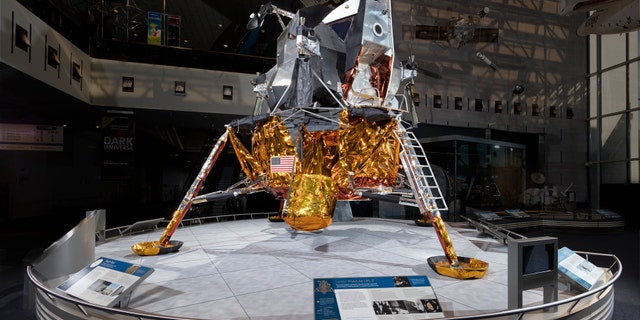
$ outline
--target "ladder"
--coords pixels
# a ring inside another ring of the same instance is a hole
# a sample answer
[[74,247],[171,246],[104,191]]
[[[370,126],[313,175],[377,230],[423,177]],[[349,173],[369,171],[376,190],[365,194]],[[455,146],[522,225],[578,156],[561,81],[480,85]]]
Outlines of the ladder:
[[406,198],[400,202],[400,204],[417,205],[419,209],[424,221],[430,221],[433,225],[443,250],[448,261],[451,266],[458,266],[459,262],[456,254],[440,213],[440,210],[448,210],[445,199],[443,197],[424,150],[418,140],[412,132],[406,130],[399,120],[397,128],[394,132],[401,145],[402,149],[400,153],[401,162],[409,183],[413,192],[413,199]]
[[408,181],[413,191],[413,198],[402,197],[399,204],[419,207],[421,213],[424,214],[429,210],[435,215],[440,216],[440,210],[448,211],[448,208],[445,199],[442,194],[425,152],[419,141],[411,131],[406,130],[402,124],[398,121],[398,126],[395,132],[397,138],[400,142],[402,149],[400,154],[401,162],[407,176]]

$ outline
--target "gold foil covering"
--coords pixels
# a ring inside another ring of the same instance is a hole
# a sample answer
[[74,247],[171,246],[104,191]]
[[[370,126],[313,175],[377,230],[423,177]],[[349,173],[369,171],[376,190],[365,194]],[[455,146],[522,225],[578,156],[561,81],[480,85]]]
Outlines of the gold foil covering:
[[283,210],[283,218],[285,222],[295,230],[308,231],[313,231],[328,227],[332,222],[332,218],[336,203],[336,190],[332,178],[327,176],[315,174],[295,174],[288,199]]
[[145,256],[158,255],[160,250],[160,246],[158,241],[153,241],[151,242],[144,242],[133,245],[131,248],[133,252],[141,256]]
[[148,242],[143,242],[132,246],[131,248],[133,252],[139,255],[148,255],[146,256],[162,254],[178,251],[182,246],[184,242],[178,241],[173,240],[164,245],[160,241]]
[[[230,134],[231,141],[243,171],[252,180],[265,173],[270,191],[277,197],[288,200],[286,209],[289,216],[283,219],[294,229],[310,231],[320,229],[330,225],[336,201],[360,198],[350,189],[350,177],[354,182],[356,187],[375,187],[395,185],[400,160],[399,157],[400,145],[393,135],[398,123],[392,118],[377,122],[368,122],[365,118],[352,116],[346,108],[340,115],[340,125],[338,130],[310,132],[303,126],[299,134],[302,154],[298,155],[290,134],[279,116],[269,117],[265,122],[257,125],[253,134],[251,154],[234,134]],[[293,181],[290,173],[283,172],[269,173],[271,157],[280,155],[297,155],[302,159],[296,162]]]
[[477,259],[471,258],[461,260],[457,266],[452,266],[447,260],[435,261],[435,271],[440,274],[443,275],[459,279],[478,279],[484,277],[488,269],[488,263]]
[[266,172],[265,168],[262,167],[260,162],[255,159],[254,157],[246,148],[234,133],[232,128],[228,128],[230,140],[240,164],[241,168],[249,180],[253,181],[260,175]]
[[303,131],[303,148],[302,173],[309,174],[319,174],[327,176],[331,176],[331,170],[337,161],[339,153],[339,131],[329,131],[309,132]]
[[[266,122],[257,126],[252,137],[252,154],[257,166],[261,168],[262,172],[267,173],[267,181],[270,188],[277,190],[280,188],[288,188],[291,182],[291,174],[283,172],[269,173],[271,157],[273,156],[296,155],[296,151],[290,134],[279,116],[273,116],[268,118]],[[300,171],[300,163],[296,161],[295,173]]]
[[339,158],[336,164],[332,169],[332,175],[341,193],[340,199],[347,199],[354,198],[347,188],[349,181],[349,172],[353,172],[353,178],[356,187],[371,187],[390,186],[394,185],[399,167],[399,157],[400,145],[392,132],[397,126],[395,118],[384,122],[368,122],[362,117],[348,117],[348,111],[345,110],[341,116],[341,120],[345,125],[341,126],[339,140]]
[[432,217],[431,220],[446,256],[450,264],[454,265],[458,264],[459,261],[450,238],[447,231],[443,221],[441,217],[437,216],[438,217]]

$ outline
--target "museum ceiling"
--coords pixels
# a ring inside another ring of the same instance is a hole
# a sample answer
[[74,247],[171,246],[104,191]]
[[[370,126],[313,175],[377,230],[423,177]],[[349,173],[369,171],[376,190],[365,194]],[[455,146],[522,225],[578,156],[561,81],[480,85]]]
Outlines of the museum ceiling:
[[[17,0],[42,19],[67,36],[72,39],[74,35],[65,34],[66,29],[84,30],[86,38],[146,43],[148,15],[149,11],[180,17],[180,31],[178,47],[196,50],[247,54],[271,57],[275,56],[275,41],[281,30],[279,23],[273,15],[268,16],[260,30],[247,30],[246,26],[250,19],[251,14],[257,12],[267,0],[251,0],[231,1],[209,0],[190,1],[168,0],[162,1],[149,0]],[[271,0],[272,5],[283,10],[294,12],[302,8],[320,4],[331,7],[341,4],[345,0]]]
[[[243,0],[237,1],[203,0],[17,0],[81,49],[98,58],[248,73],[267,72],[275,63],[277,38],[282,29],[275,15],[268,15],[261,28],[250,30],[246,28],[251,14],[257,12],[267,0]],[[420,69],[429,79],[440,79],[442,75],[467,80],[460,75],[470,73],[470,66],[480,65],[482,72],[489,72],[495,67],[476,58],[476,51],[487,49],[489,58],[506,71],[522,69],[526,62],[545,64],[518,55],[530,48],[547,48],[547,52],[556,52],[550,44],[559,43],[568,36],[566,32],[575,29],[575,19],[557,19],[557,2],[545,1],[538,5],[527,4],[491,3],[491,12],[475,26],[492,31],[476,42],[455,48],[440,39],[441,34],[433,31],[439,22],[462,17],[476,17],[478,10],[484,10],[483,5],[459,1],[428,2],[412,0],[394,0],[394,10],[398,15],[408,17],[401,22],[403,36],[414,26],[422,31],[414,40],[400,43],[396,49],[404,54],[418,52],[426,53],[415,57]],[[0,108],[0,112],[8,106],[19,109],[25,106],[40,108],[55,115],[60,114],[48,109],[53,100],[58,105],[73,105],[79,102],[21,73],[0,62],[0,93],[8,103]],[[177,46],[155,46],[146,44],[148,12],[162,12],[180,17],[180,38]],[[292,12],[318,4],[334,8],[346,0],[271,0],[273,6]],[[203,127],[210,126],[210,120],[202,122]],[[537,31],[538,26],[545,26],[544,32]],[[463,85],[450,80],[449,85]],[[518,17],[510,22],[506,17]],[[460,29],[467,32],[466,23]],[[557,52],[560,58],[563,52]]]

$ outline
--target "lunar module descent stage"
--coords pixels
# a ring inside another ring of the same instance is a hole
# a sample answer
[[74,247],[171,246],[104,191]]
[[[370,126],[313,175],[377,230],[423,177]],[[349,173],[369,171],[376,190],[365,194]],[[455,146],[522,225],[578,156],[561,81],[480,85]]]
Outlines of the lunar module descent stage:
[[[331,225],[337,201],[375,198],[388,199],[419,208],[423,221],[431,221],[445,255],[427,258],[429,265],[440,274],[461,279],[482,278],[489,265],[481,260],[457,256],[439,212],[447,207],[423,148],[414,134],[404,126],[417,122],[413,100],[413,81],[418,67],[411,58],[398,64],[394,51],[391,6],[391,0],[349,0],[333,10],[321,5],[301,9],[296,13],[287,12],[269,3],[263,5],[247,24],[248,30],[261,26],[266,16],[274,14],[284,30],[278,38],[277,64],[265,74],[261,74],[253,81],[256,103],[253,115],[231,122],[216,143],[159,240],[132,245],[132,250],[139,255],[157,255],[179,250],[183,243],[170,239],[191,205],[258,192],[270,193],[281,202],[281,217],[294,231],[316,231]],[[231,144],[246,177],[226,190],[198,195],[205,180],[228,140]],[[238,134],[251,134],[251,146],[247,149]],[[282,19],[289,19],[287,26]]]

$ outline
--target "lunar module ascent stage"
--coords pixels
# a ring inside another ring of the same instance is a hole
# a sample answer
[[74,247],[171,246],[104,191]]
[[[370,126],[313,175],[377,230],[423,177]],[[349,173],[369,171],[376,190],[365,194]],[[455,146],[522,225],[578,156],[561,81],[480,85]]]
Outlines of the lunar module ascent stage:
[[[170,239],[191,205],[258,192],[270,193],[281,202],[280,218],[296,231],[316,231],[330,226],[337,201],[387,197],[405,205],[418,207],[424,221],[431,221],[445,255],[427,258],[429,265],[440,274],[461,279],[482,278],[489,265],[481,260],[457,256],[439,212],[447,207],[423,148],[413,133],[407,129],[416,118],[413,102],[413,81],[418,67],[411,58],[398,63],[394,51],[391,6],[391,0],[350,0],[334,9],[319,5],[302,9],[295,13],[288,12],[268,3],[262,6],[246,25],[248,29],[260,27],[268,15],[275,15],[283,29],[278,39],[277,64],[265,74],[261,74],[252,82],[257,99],[253,115],[233,121],[219,138],[159,240],[132,245],[132,250],[139,255],[156,255],[177,251],[184,243]],[[199,191],[218,157],[229,140],[246,177],[227,189],[200,195]],[[252,138],[250,148],[243,144],[239,134],[249,134]]]

